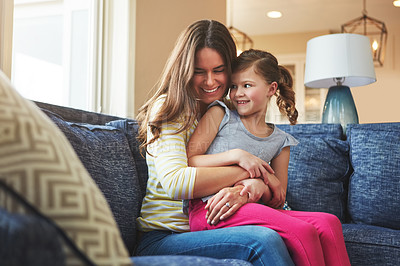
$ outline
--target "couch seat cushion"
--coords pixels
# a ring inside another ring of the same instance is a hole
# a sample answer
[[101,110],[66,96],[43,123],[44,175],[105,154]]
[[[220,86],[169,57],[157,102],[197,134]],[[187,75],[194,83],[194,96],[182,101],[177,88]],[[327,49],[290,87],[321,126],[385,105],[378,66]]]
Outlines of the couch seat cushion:
[[382,265],[395,266],[399,265],[400,251],[400,231],[371,225],[353,224],[343,224],[343,232],[347,251],[350,259],[351,265],[355,266]]

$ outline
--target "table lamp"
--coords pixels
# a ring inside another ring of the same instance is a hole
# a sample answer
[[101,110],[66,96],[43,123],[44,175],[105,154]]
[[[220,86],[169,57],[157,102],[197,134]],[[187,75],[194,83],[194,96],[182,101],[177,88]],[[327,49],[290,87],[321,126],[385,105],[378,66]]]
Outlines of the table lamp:
[[369,38],[363,35],[343,33],[344,34],[332,34],[315,37],[307,42],[307,48],[304,83],[306,87],[315,88],[329,88],[323,110],[322,119],[322,123],[340,123],[343,128],[343,132],[346,133],[346,124],[359,124],[357,111],[349,86],[354,87],[366,85],[375,82],[376,80]]

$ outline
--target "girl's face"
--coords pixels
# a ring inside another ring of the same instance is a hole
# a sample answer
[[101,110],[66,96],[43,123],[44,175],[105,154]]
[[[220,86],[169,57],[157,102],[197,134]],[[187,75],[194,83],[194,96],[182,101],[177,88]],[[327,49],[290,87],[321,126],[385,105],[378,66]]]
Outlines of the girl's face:
[[224,61],[220,55],[216,50],[209,48],[203,48],[196,53],[195,62],[195,67],[193,79],[193,85],[196,92],[197,96],[204,105],[208,105],[216,100],[220,100],[223,96],[227,88],[228,76],[226,68]]
[[276,92],[277,83],[273,81],[270,85],[265,81],[263,77],[255,73],[253,66],[247,69],[239,72],[235,72],[232,76],[232,84],[230,92],[230,99],[240,115],[243,116],[261,115],[265,116],[267,110],[267,106],[270,98]]

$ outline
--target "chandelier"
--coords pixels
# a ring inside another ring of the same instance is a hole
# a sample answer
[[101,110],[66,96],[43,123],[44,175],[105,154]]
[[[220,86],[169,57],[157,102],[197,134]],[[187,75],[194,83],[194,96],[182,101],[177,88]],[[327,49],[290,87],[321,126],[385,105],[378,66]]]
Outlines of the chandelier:
[[363,0],[363,7],[362,16],[346,23],[341,26],[342,33],[352,33],[364,35],[369,37],[372,51],[373,60],[377,65],[382,66],[384,61],[386,47],[387,37],[388,32],[384,22],[378,20],[367,16],[366,5],[366,0]]
[[230,25],[229,30],[234,38],[235,43],[237,48],[237,55],[239,55],[244,51],[253,48],[253,41],[248,35],[241,31],[237,29]]

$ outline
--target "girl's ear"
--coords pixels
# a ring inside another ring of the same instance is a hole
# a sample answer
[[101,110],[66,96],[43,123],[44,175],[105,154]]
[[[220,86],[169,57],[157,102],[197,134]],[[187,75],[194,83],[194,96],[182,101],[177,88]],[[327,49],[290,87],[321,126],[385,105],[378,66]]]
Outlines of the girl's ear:
[[275,95],[278,85],[277,82],[272,82],[269,86],[267,95],[270,97],[274,95]]

